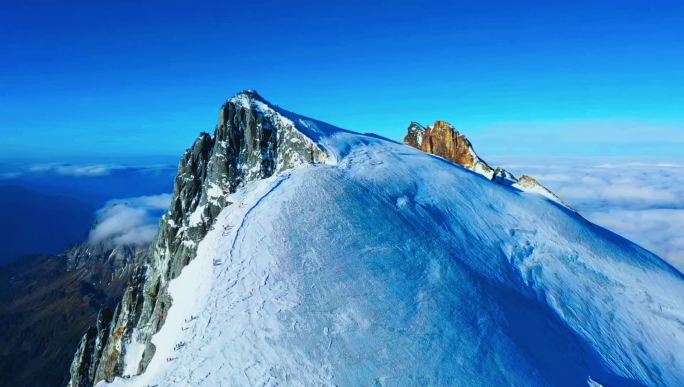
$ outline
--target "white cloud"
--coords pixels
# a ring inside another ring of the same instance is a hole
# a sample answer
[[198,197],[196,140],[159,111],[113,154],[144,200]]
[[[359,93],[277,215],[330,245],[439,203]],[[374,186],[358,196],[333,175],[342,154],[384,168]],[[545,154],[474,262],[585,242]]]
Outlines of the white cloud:
[[88,240],[90,244],[104,243],[119,246],[125,245],[140,246],[152,242],[155,238],[161,213],[167,209],[171,200],[171,194],[163,194],[152,196],[145,196],[133,198],[112,200],[105,207],[98,211],[96,226],[91,230]]
[[[568,182],[568,186],[560,188],[558,192],[564,198],[572,202],[583,201],[595,201],[618,206],[634,206],[647,208],[657,206],[676,206],[680,200],[674,192],[661,190],[657,187],[643,185],[638,181],[629,182],[619,181],[615,182],[611,181],[601,183],[594,181],[587,183],[585,180],[581,179],[572,183]],[[554,185],[550,182],[546,182],[551,186]]]
[[151,171],[174,168],[172,165],[167,165],[163,164],[139,166],[131,165],[107,164],[81,164],[59,163],[44,163],[42,164],[36,164],[20,171],[12,171],[15,175],[31,173],[38,174],[55,174],[64,176],[81,177],[92,177],[107,176],[120,171],[132,170],[139,171]]
[[517,174],[528,174],[535,177],[588,219],[621,235],[641,245],[667,260],[684,273],[684,163],[666,161],[577,159],[551,160],[535,160],[513,160],[509,163],[504,160],[499,160],[499,164]]
[[82,177],[83,176],[105,176],[110,174],[115,170],[119,170],[125,167],[117,165],[110,165],[100,164],[84,165],[62,164],[37,164],[28,169],[31,172],[56,173],[61,175]]
[[637,242],[649,250],[657,252],[684,273],[684,209],[661,209],[639,210],[619,210],[615,209],[604,212],[590,212],[584,214],[589,220],[610,229],[615,230],[627,238]]

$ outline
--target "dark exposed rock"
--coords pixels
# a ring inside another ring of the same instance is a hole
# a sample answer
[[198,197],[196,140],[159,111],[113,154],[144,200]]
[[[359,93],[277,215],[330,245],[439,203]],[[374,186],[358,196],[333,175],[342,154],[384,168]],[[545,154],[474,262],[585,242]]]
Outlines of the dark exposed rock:
[[77,369],[71,368],[69,373],[73,375],[78,375],[79,379],[76,383],[83,385],[86,384],[95,377],[95,373],[98,367],[99,356],[104,348],[109,334],[108,328],[111,324],[112,314],[111,310],[107,309],[102,309],[98,315],[96,325],[90,328],[84,336],[79,344],[75,357],[78,361],[72,362],[72,367],[77,367]]
[[418,149],[421,149],[422,140],[426,130],[426,128],[416,122],[411,122],[408,128],[408,132],[404,139],[404,143],[405,143]]

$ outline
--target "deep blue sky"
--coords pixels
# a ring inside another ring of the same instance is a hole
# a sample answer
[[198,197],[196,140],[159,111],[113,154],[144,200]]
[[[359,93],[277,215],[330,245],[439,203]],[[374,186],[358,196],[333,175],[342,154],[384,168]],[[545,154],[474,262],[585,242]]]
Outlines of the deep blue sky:
[[53,160],[169,155],[176,159],[201,130],[213,130],[221,102],[240,89],[252,88],[282,107],[350,129],[401,139],[410,120],[430,123],[438,118],[450,121],[472,138],[478,150],[486,156],[527,155],[676,157],[683,154],[684,138],[684,1],[553,1],[385,2],[215,2],[139,1],[133,2],[4,0],[0,9],[0,153],[4,159]]

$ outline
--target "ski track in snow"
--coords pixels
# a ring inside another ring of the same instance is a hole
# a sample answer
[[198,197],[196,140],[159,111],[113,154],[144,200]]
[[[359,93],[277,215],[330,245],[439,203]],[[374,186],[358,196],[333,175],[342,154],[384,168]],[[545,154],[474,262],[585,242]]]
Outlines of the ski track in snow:
[[396,143],[340,131],[320,139],[335,156],[337,164],[298,168],[275,177],[252,183],[227,198],[233,204],[224,210],[198,248],[197,256],[168,287],[173,302],[163,327],[152,339],[158,350],[143,375],[113,381],[113,386],[356,385],[573,385],[599,383],[628,385],[628,378],[651,384],[684,385],[684,277],[657,257],[540,196],[498,186],[465,169]]

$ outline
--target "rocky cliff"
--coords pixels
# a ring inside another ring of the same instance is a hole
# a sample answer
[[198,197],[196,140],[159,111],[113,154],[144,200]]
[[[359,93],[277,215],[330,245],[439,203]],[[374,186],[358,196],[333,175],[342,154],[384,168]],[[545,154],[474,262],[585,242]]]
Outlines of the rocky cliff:
[[437,121],[431,126],[424,127],[414,121],[409,125],[408,132],[404,139],[404,143],[408,144],[425,152],[437,155],[477,172],[491,179],[495,171],[488,164],[478,157],[474,150],[470,141],[450,124],[444,121]]
[[434,125],[425,127],[415,122],[410,123],[404,138],[404,143],[418,149],[444,158],[477,173],[498,184],[509,186],[522,191],[538,194],[569,208],[559,197],[530,176],[524,175],[518,179],[510,172],[500,167],[492,168],[478,156],[469,140],[449,123],[444,121],[436,121]]
[[329,157],[323,149],[300,131],[285,113],[269,104],[254,91],[246,91],[237,94],[222,106],[214,134],[202,133],[181,158],[175,183],[171,207],[161,220],[159,233],[148,261],[137,268],[112,316],[101,315],[96,326],[84,335],[72,364],[70,386],[90,386],[102,380],[111,380],[116,376],[135,375],[144,370],[156,350],[150,339],[160,328],[172,301],[167,293],[168,283],[195,257],[197,244],[206,234],[221,210],[235,204],[225,201],[225,196],[248,182],[265,178],[299,165],[322,163]]

